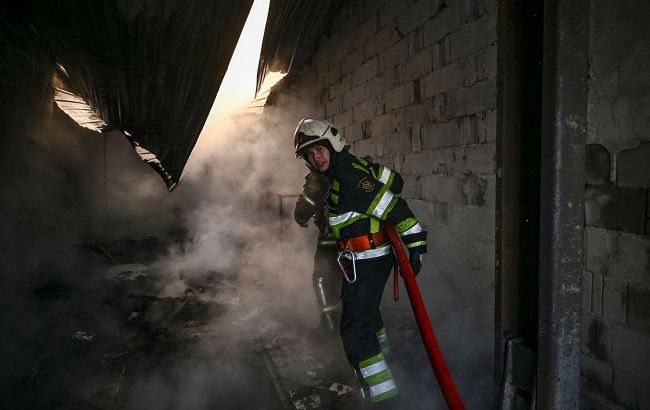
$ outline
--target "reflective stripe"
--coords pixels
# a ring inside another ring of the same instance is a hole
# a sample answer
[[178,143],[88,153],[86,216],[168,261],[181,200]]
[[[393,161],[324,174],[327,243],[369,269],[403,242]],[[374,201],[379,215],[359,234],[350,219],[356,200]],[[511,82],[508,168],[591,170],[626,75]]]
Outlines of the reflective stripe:
[[374,375],[388,369],[388,368],[387,364],[385,360],[382,360],[376,363],[360,369],[362,374],[364,378]]
[[310,198],[304,194],[302,194],[302,196],[305,200],[306,201],[313,206],[317,205],[315,204],[317,203]]
[[381,219],[387,208],[393,198],[393,194],[390,190],[386,190],[379,202],[375,208],[372,212],[372,215],[380,219]]
[[[390,253],[392,248],[389,244],[387,244],[377,248],[358,252],[354,252],[355,258],[356,260],[369,259],[378,257],[386,255]],[[352,259],[346,254],[342,256],[348,259]]]
[[363,171],[362,172],[368,173],[370,172],[361,165],[354,163],[352,163],[352,166],[356,169]]
[[402,221],[395,225],[395,227],[398,231],[399,232],[403,232],[409,229],[417,223],[417,219],[411,217]]
[[353,218],[362,215],[356,212],[351,211],[346,213],[332,217],[330,215],[329,219],[328,217],[330,225],[337,225],[345,222]]
[[406,248],[412,248],[417,246],[426,245],[426,242],[424,241],[417,241],[412,243],[406,244]]
[[386,380],[386,381],[370,387],[370,393],[371,397],[375,397],[392,390],[395,390],[397,387],[394,380],[392,378],[388,380]]
[[384,184],[387,182],[392,171],[392,170],[386,167],[383,167],[383,169],[378,181]]
[[373,217],[371,217],[370,220],[370,233],[375,233],[379,232],[380,228],[380,223],[378,219]]
[[331,306],[327,306],[322,308],[321,311],[324,313],[332,311],[338,310],[338,306],[337,305],[333,305]]
[[401,236],[402,236],[419,233],[422,232],[422,228],[420,224],[418,223],[417,222],[414,226],[402,233],[401,232]]

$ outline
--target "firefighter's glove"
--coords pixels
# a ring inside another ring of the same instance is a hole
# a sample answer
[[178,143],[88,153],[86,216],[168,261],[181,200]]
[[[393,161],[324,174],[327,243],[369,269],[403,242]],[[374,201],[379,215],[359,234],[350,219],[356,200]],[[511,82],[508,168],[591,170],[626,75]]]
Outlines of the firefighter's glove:
[[328,194],[329,185],[327,179],[324,175],[317,172],[312,172],[305,177],[306,181],[303,187],[303,191],[297,200],[294,212],[294,219],[301,227],[307,227],[307,223],[311,217],[317,214],[322,214],[322,210],[325,205],[325,199]]
[[306,182],[303,187],[303,195],[313,202],[315,207],[319,208],[324,206],[326,197],[327,197],[329,189],[329,183],[327,178],[325,175],[318,172],[312,172],[305,177]]
[[296,203],[294,214],[294,219],[298,225],[303,227],[307,227],[307,223],[311,217],[315,214],[316,210],[315,206],[306,198],[302,195],[300,195]]
[[418,275],[421,269],[424,257],[424,254],[421,253],[417,250],[411,250],[409,256],[409,262],[411,266],[414,276]]

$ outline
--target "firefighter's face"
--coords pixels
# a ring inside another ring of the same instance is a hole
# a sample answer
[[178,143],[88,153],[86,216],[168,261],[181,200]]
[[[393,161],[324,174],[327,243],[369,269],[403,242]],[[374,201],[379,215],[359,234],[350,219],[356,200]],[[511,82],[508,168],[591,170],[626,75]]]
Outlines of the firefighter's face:
[[329,150],[325,147],[320,145],[313,148],[308,152],[307,156],[309,161],[312,166],[316,168],[320,172],[325,172],[329,168],[330,160],[330,155]]

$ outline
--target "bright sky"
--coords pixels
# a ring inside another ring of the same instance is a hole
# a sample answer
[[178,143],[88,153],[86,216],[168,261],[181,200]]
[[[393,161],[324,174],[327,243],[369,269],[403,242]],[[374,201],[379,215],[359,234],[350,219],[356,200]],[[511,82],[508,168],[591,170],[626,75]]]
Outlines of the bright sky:
[[[184,174],[189,174],[192,168],[199,163],[204,155],[209,154],[210,147],[228,142],[221,139],[223,129],[228,125],[227,117],[243,109],[255,98],[255,90],[257,78],[257,71],[270,0],[255,0],[244,26],[226,73],[205,124],[189,159]],[[268,96],[268,90],[285,75],[278,73],[268,73],[260,90],[260,98]],[[256,101],[254,105],[258,105],[264,101]]]
[[223,118],[239,110],[254,98],[258,64],[269,6],[269,0],[255,0],[236,47],[230,63],[206,123],[206,128],[216,120]]

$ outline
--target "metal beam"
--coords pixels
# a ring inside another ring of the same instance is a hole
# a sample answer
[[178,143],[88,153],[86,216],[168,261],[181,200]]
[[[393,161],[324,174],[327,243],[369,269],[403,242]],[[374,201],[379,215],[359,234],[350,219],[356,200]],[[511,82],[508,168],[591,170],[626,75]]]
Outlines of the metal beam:
[[544,36],[543,89],[540,212],[540,255],[537,393],[536,404],[538,409],[578,409],[580,394],[580,362],[583,250],[586,119],[587,95],[589,0],[551,0],[544,2]]

